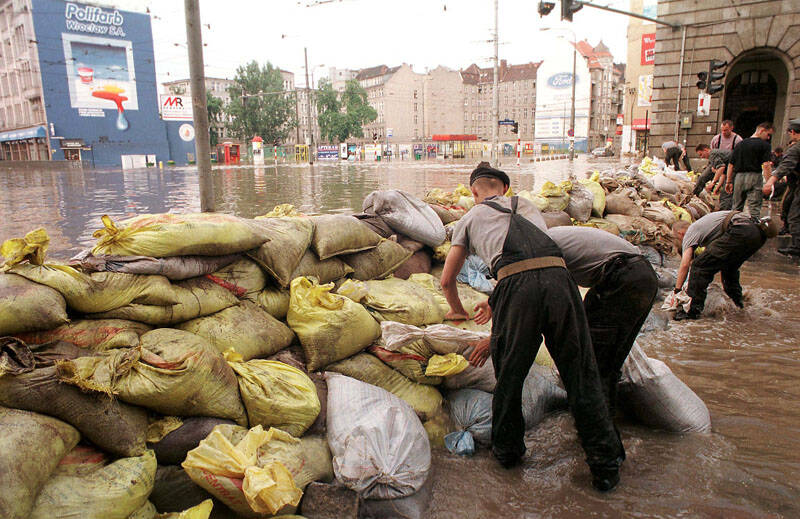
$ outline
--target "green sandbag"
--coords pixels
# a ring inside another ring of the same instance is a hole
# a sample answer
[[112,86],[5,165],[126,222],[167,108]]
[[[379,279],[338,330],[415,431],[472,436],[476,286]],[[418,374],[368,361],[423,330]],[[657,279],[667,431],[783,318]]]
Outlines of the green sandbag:
[[27,519],[33,508],[36,497],[62,458],[78,443],[80,436],[77,430],[68,424],[57,419],[27,411],[0,407],[0,489],[0,517],[7,519]]
[[432,293],[418,283],[396,278],[389,278],[382,280],[365,281],[366,295],[361,301],[370,311],[378,321],[393,321],[416,326],[441,323],[446,313]]
[[374,232],[356,218],[348,215],[333,214],[312,217],[314,228],[314,234],[310,246],[321,260],[343,254],[350,254],[375,247],[382,239],[378,234]]
[[268,233],[269,239],[258,248],[248,252],[248,256],[256,261],[283,287],[287,287],[291,281],[292,275],[304,254],[308,249],[313,235],[314,227],[311,219],[306,217],[288,217],[286,218],[265,218],[256,220]]
[[246,360],[269,356],[290,345],[295,337],[294,332],[284,324],[266,312],[257,305],[248,301],[243,301],[238,304],[211,315],[187,321],[174,327],[197,335],[206,339],[221,353],[232,348]]
[[15,274],[7,273],[0,273],[0,336],[33,331],[51,329],[68,322],[65,299],[55,290],[42,284],[33,282]]
[[409,250],[395,242],[390,240],[382,240],[375,248],[359,253],[343,256],[343,260],[353,269],[353,278],[364,281],[384,278],[393,272],[398,268],[413,255],[413,251]]
[[238,303],[238,299],[228,290],[211,280],[204,277],[200,277],[176,283],[170,288],[178,303],[170,306],[162,306],[138,304],[129,305],[105,312],[85,315],[91,319],[106,319],[111,318],[132,320],[158,326],[169,326],[203,316],[213,314]]

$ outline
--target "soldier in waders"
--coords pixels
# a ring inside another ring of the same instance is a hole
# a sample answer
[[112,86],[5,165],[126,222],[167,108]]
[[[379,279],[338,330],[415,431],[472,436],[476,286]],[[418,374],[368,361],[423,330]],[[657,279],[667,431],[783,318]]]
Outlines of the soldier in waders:
[[489,301],[478,306],[477,323],[493,318],[491,341],[477,344],[469,362],[482,366],[490,347],[497,381],[493,398],[492,453],[505,468],[519,464],[525,451],[521,394],[524,382],[544,337],[563,381],[580,440],[593,476],[593,485],[600,491],[609,491],[619,482],[619,467],[624,459],[624,448],[609,416],[591,343],[586,317],[577,288],[566,269],[560,250],[544,231],[546,227],[539,210],[528,200],[503,196],[509,185],[509,178],[505,173],[482,163],[471,173],[470,185],[476,204],[459,222],[455,230],[441,279],[443,291],[451,308],[446,318],[455,320],[468,318],[456,290],[456,277],[468,253],[478,254],[487,264],[498,283]]

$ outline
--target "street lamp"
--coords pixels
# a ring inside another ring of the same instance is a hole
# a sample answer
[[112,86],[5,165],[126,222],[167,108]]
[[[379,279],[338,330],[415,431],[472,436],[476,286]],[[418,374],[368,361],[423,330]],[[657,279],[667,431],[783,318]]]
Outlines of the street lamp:
[[575,153],[574,151],[575,131],[575,100],[576,78],[577,39],[575,32],[571,29],[565,27],[557,28],[544,27],[539,30],[542,32],[552,30],[563,30],[572,33],[573,37],[573,55],[572,82],[571,102],[570,129],[569,160],[573,162]]

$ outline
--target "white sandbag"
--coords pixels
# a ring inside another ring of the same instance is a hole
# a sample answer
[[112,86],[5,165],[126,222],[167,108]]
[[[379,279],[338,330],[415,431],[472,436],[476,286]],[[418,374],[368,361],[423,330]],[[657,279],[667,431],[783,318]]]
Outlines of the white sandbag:
[[588,189],[579,184],[575,183],[571,188],[569,202],[565,210],[570,217],[580,222],[585,222],[591,217],[594,201],[594,194]]
[[388,190],[384,191],[373,191],[365,199],[363,203],[363,212],[380,215],[384,221],[396,232],[429,246],[434,247],[441,245],[445,240],[446,234],[441,220],[433,209],[427,204],[406,192],[398,190]]
[[492,409],[492,394],[483,391],[472,389],[460,389],[449,394],[448,398],[450,413],[454,424],[458,431],[470,434],[476,443],[486,446],[491,445]]
[[551,368],[533,364],[523,384],[522,401],[522,410],[526,429],[531,429],[540,423],[545,416],[555,411],[567,409],[568,404],[566,391],[556,384],[556,377]]
[[704,432],[710,430],[710,414],[705,404],[695,393],[672,373],[669,367],[661,361],[648,357],[635,342],[633,347],[622,369],[622,376],[619,386],[619,400],[631,414],[646,425],[673,432]]
[[380,388],[337,373],[326,372],[328,392],[327,436],[333,457],[334,472],[338,481],[357,492],[365,499],[390,499],[409,496],[419,491],[427,479],[431,466],[430,446],[427,434],[412,408],[399,398]]
[[676,182],[672,180],[663,174],[658,174],[653,177],[653,184],[656,189],[661,192],[672,194],[677,194],[679,190],[679,187]]

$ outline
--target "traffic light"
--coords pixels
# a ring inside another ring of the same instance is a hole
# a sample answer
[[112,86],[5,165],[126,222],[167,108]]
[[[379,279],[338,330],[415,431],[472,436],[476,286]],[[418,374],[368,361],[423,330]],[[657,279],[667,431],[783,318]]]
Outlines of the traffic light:
[[696,74],[699,79],[696,83],[697,88],[702,91],[705,91],[707,88],[707,84],[708,74],[706,71],[702,71]]
[[725,87],[721,84],[715,84],[715,82],[722,79],[725,75],[725,71],[715,72],[715,70],[723,68],[727,66],[728,62],[724,61],[711,60],[709,64],[709,68],[707,84],[707,93],[711,95],[722,90]]
[[561,20],[573,21],[573,14],[579,10],[583,7],[583,3],[579,0],[561,0]]
[[519,130],[519,124],[518,122],[514,122],[511,129],[511,132],[515,134],[518,134]]
[[538,7],[538,13],[540,14],[540,18],[549,14],[553,10],[555,6],[555,2],[540,1]]

